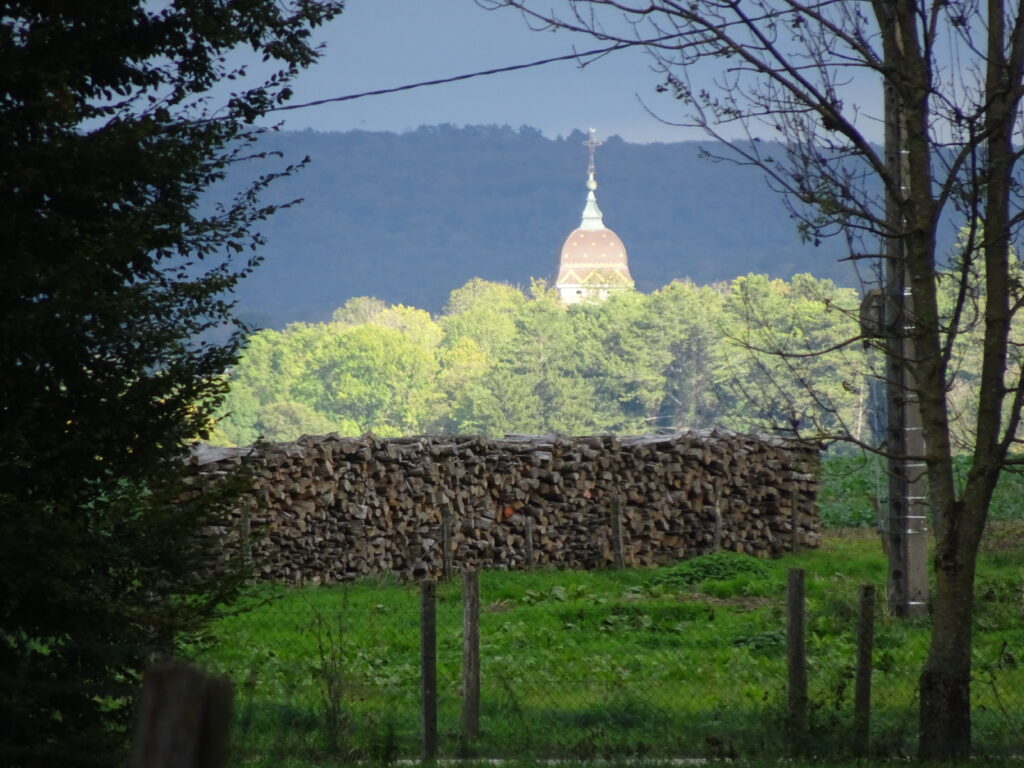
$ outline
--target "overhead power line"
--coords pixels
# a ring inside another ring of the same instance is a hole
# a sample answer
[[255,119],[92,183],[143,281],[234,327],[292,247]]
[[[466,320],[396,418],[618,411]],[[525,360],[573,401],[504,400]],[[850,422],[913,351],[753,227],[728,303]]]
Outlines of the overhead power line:
[[543,59],[527,63],[511,65],[444,78],[429,80],[400,86],[320,99],[303,103],[275,107],[268,111],[281,111],[302,109],[332,103],[348,101],[373,96],[390,94],[429,86],[433,86],[513,71],[526,69],[562,61],[602,55],[626,48],[660,42],[672,36],[665,36],[653,39],[624,42],[620,42],[610,46]]

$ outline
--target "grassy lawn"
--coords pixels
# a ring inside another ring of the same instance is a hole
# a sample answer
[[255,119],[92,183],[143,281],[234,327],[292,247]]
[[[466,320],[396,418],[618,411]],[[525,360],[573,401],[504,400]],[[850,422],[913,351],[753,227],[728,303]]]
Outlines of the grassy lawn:
[[[886,496],[883,460],[878,457],[864,456],[841,456],[828,458],[822,462],[822,487],[819,497],[822,523],[826,528],[870,526],[875,523],[874,499]],[[996,522],[1024,521],[1024,472],[1005,470],[1001,476],[990,506],[989,519]],[[956,471],[959,480],[966,476],[969,465],[965,458],[956,459]]]
[[[727,554],[704,556],[666,568],[592,572],[488,572],[481,574],[482,735],[468,749],[473,756],[502,758],[751,757],[786,755],[783,710],[786,696],[785,587],[787,568],[806,568],[811,713],[807,749],[832,757],[848,753],[851,727],[858,585],[869,582],[878,586],[872,733],[873,748],[878,755],[912,755],[916,722],[916,678],[925,652],[927,621],[897,621],[886,616],[884,602],[885,562],[876,534],[864,528],[830,530],[821,547],[771,562]],[[344,586],[295,589],[264,586],[252,595],[246,610],[221,621],[196,656],[203,663],[237,682],[236,761],[250,765],[312,765],[416,757],[419,752],[419,596],[416,587],[376,578]],[[1024,750],[1024,546],[1024,524],[1002,523],[994,527],[985,543],[978,590],[974,732],[978,746],[992,754]],[[459,754],[461,607],[458,582],[438,589],[439,729],[442,755]]]

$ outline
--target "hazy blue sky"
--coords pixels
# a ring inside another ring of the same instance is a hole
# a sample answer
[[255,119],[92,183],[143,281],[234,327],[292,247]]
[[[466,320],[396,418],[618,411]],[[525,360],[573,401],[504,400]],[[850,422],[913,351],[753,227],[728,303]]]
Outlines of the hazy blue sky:
[[[672,141],[703,137],[697,132],[666,126],[644,111],[638,96],[667,118],[672,118],[673,100],[654,91],[660,79],[651,69],[648,57],[640,50],[626,50],[609,55],[582,69],[570,61],[458,83],[281,113],[287,128],[338,131],[356,129],[401,131],[429,123],[530,125],[551,137],[594,126],[602,137],[615,134],[633,142]],[[530,30],[520,16],[510,11],[489,12],[478,7],[472,0],[348,0],[345,12],[318,35],[329,46],[321,62],[298,80],[294,103],[388,87],[536,60],[601,46],[589,37]]]

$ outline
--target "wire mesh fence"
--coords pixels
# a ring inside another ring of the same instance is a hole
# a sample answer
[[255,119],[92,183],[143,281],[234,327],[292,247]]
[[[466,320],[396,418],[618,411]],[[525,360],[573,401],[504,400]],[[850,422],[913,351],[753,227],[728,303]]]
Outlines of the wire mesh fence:
[[[709,555],[664,569],[591,572],[480,573],[479,662],[479,734],[467,739],[463,714],[463,605],[460,579],[436,586],[437,748],[441,756],[587,759],[626,756],[653,758],[788,755],[796,747],[822,754],[849,754],[856,750],[855,690],[860,599],[856,580],[812,572],[807,581],[805,632],[807,683],[806,720],[796,733],[789,704],[786,579],[778,567],[750,558]],[[421,626],[422,597],[419,586],[379,579],[332,587],[263,587],[243,609],[219,622],[194,655],[208,667],[229,676],[236,684],[235,762],[250,765],[377,761],[420,757],[424,749]],[[995,580],[979,587],[972,693],[974,739],[980,752],[998,754],[1024,752],[1024,667],[1024,581]],[[918,675],[925,657],[929,632],[928,619],[900,620],[886,616],[884,589],[875,594],[869,754],[910,755],[916,751]]]

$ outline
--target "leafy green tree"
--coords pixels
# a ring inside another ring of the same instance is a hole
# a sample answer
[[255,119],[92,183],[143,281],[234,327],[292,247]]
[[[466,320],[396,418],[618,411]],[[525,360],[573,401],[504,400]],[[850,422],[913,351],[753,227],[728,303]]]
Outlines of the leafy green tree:
[[[984,303],[987,295],[985,262],[983,256],[984,230],[982,222],[976,221],[971,225],[965,225],[959,230],[953,255],[946,269],[939,274],[937,299],[940,322],[944,328],[959,328],[958,332],[947,335],[950,368],[948,396],[951,438],[956,449],[967,453],[976,440],[984,342]],[[1008,332],[1009,371],[1021,368],[1024,337],[1024,322],[1018,314],[1013,315]],[[1024,284],[1020,263],[1015,249],[1009,249],[1007,271],[1010,281],[1015,284]],[[1004,384],[1012,388],[1013,382],[1008,374]]]
[[417,433],[434,413],[434,398],[437,363],[433,348],[423,346],[398,330],[369,323],[329,334],[311,362],[310,379],[319,391],[313,403],[317,410],[335,420],[347,419],[359,425],[361,432],[372,431],[383,436]]
[[598,430],[602,424],[608,425],[602,431],[636,433],[650,430],[657,418],[657,411],[665,389],[664,371],[668,362],[668,350],[662,339],[657,337],[648,296],[632,291],[612,294],[607,300],[597,303],[582,303],[571,307],[572,342],[577,373],[591,385],[594,391],[593,410],[593,427]]
[[503,354],[518,332],[516,322],[527,301],[527,297],[519,289],[509,285],[485,281],[475,277],[460,288],[452,292],[440,323],[444,331],[446,344],[452,344],[464,337],[472,338],[490,359],[494,359]]
[[267,331],[254,334],[239,365],[230,373],[231,389],[225,401],[220,437],[234,444],[248,444],[259,438],[284,441],[293,440],[304,433],[337,431],[343,434],[361,434],[371,430],[385,437],[421,431],[436,421],[439,410],[437,391],[438,349],[442,333],[426,312],[409,307],[386,307],[374,312],[372,321],[355,324],[340,323],[314,324],[294,323],[281,332]]
[[655,420],[658,426],[680,428],[709,428],[727,423],[728,419],[715,373],[721,368],[723,358],[728,352],[724,343],[724,292],[715,286],[698,287],[690,281],[676,281],[651,295],[648,302],[654,341],[665,346],[668,358],[663,371],[664,387]]
[[[322,344],[324,326],[295,323],[280,331],[266,330],[249,336],[242,360],[229,373],[230,388],[225,398],[214,438],[219,442],[240,445],[251,444],[261,437],[271,440],[291,440],[302,433],[292,434],[276,431],[274,435],[266,434],[261,430],[260,410],[274,403],[297,402],[316,410],[315,402],[320,395],[317,382],[309,376],[310,359]],[[275,422],[276,427],[282,427],[284,422]]]
[[[725,301],[723,331],[728,343],[721,353],[718,374],[720,390],[732,394],[727,421],[740,429],[769,425],[786,432],[811,430],[821,436],[849,435],[857,432],[858,410],[863,408],[866,390],[862,383],[866,365],[860,347],[843,344],[860,335],[855,317],[858,302],[853,290],[837,288],[832,282],[804,274],[794,276],[789,283],[757,274],[736,278]],[[821,355],[819,350],[840,347],[841,354]]]
[[434,349],[439,346],[444,336],[443,330],[431,317],[429,313],[424,310],[402,305],[394,305],[387,308],[378,314],[371,320],[372,324],[400,331],[404,337],[414,344],[425,349]]
[[343,423],[339,425],[307,405],[292,401],[276,401],[259,408],[256,415],[255,428],[260,436],[269,441],[292,441],[303,435],[321,435],[336,431],[347,433],[353,431],[354,423]]
[[483,385],[482,380],[492,366],[492,362],[476,340],[468,336],[464,336],[442,347],[438,354],[439,371],[438,380],[439,409],[435,425],[440,432],[481,431],[471,427],[467,421],[466,411]]
[[444,314],[438,319],[444,335],[439,354],[441,369],[441,395],[443,406],[438,426],[447,431],[468,433],[497,434],[517,430],[511,425],[524,423],[525,413],[521,416],[511,416],[506,409],[529,409],[528,405],[494,397],[491,383],[502,389],[506,383],[499,381],[500,374],[492,372],[502,356],[515,345],[519,334],[517,321],[527,305],[527,297],[516,287],[475,278],[451,293]]
[[459,433],[488,435],[498,437],[509,433],[538,434],[548,432],[547,425],[541,414],[542,401],[529,378],[495,365],[488,370],[478,383],[465,393],[456,410],[457,429]]
[[[4,306],[0,390],[0,509],[4,533],[0,546],[0,763],[13,767],[123,764],[126,722],[140,671],[155,651],[172,649],[183,633],[197,629],[237,584],[212,564],[213,542],[199,530],[224,512],[227,496],[185,494],[183,457],[192,439],[205,434],[225,388],[221,373],[236,357],[239,335],[220,345],[202,340],[202,334],[233,322],[226,292],[255,265],[253,225],[273,211],[255,197],[273,176],[260,176],[238,196],[200,214],[196,203],[230,166],[245,159],[251,122],[288,97],[287,80],[317,58],[309,30],[341,11],[339,2],[311,0],[286,6],[273,0],[155,3],[133,0],[9,1],[0,14],[0,300]],[[235,74],[226,62],[238,47],[251,50],[280,66],[267,82],[246,88],[205,112],[209,88]]]
[[334,311],[332,318],[333,322],[349,325],[357,325],[374,320],[380,313],[387,309],[387,303],[375,297],[362,296],[348,299],[343,306]]
[[[790,283],[752,274],[728,286],[699,287],[680,281],[650,295],[621,292],[604,301],[565,307],[544,285],[535,285],[529,298],[511,287],[475,279],[453,293],[448,314],[434,320],[423,310],[363,298],[351,300],[334,315],[348,320],[322,324],[295,323],[281,332],[266,331],[253,336],[242,362],[233,370],[220,437],[243,444],[263,438],[288,440],[315,429],[348,433],[453,432],[499,435],[509,432],[638,433],[657,427],[747,427],[759,417],[788,418],[795,407],[817,423],[833,418],[828,401],[809,399],[800,387],[761,398],[758,414],[741,395],[744,388],[766,387],[787,369],[777,358],[755,348],[784,340],[791,351],[850,332],[851,314],[838,309],[853,298],[829,282],[798,275]],[[817,360],[799,366],[816,385],[836,393],[845,419],[854,401],[831,361]],[[766,322],[772,333],[755,339],[746,329],[753,317]],[[817,303],[827,298],[837,311],[821,312]]]
[[536,281],[532,287],[532,296],[515,318],[515,331],[494,364],[482,378],[482,386],[476,389],[477,399],[468,405],[463,427],[493,435],[510,432],[578,434],[608,430],[609,424],[600,424],[593,408],[596,398],[593,386],[579,371],[576,338],[569,311],[560,301],[556,292]]
[[250,388],[237,381],[233,381],[222,403],[222,410],[208,436],[208,440],[214,445],[228,446],[251,445],[261,437],[257,425],[260,402]]

